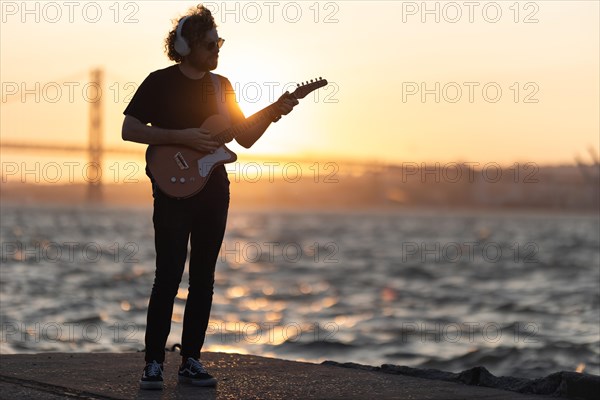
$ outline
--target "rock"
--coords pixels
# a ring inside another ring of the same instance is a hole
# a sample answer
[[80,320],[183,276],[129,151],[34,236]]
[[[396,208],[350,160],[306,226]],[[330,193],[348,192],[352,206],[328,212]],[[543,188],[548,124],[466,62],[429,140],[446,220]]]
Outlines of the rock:
[[384,364],[380,367],[371,366],[352,363],[338,363],[334,361],[324,361],[323,364],[364,370],[379,371],[390,374],[401,375],[427,379],[462,383],[467,385],[494,388],[526,394],[533,394],[566,397],[571,399],[594,400],[598,398],[600,393],[600,377],[595,375],[565,371],[556,372],[545,377],[536,379],[529,379],[506,376],[497,377],[489,372],[485,367],[479,366],[457,373],[448,372],[434,369],[421,369],[389,364]]

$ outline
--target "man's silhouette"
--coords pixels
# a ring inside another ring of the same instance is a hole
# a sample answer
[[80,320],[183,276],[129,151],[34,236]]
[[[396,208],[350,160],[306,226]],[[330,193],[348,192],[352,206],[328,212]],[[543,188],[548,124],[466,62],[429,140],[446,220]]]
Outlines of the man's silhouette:
[[[148,308],[145,342],[145,369],[139,385],[143,389],[162,389],[166,341],[169,334],[174,301],[184,268],[190,240],[189,286],[183,322],[181,345],[182,364],[179,370],[179,381],[202,386],[215,386],[217,381],[205,369],[200,361],[200,354],[209,320],[213,294],[215,265],[225,232],[229,201],[229,182],[224,165],[215,168],[203,189],[194,196],[183,199],[171,198],[159,189],[148,170],[152,185],[154,200],[153,222],[155,231],[156,271]],[[209,72],[217,68],[219,52],[224,40],[219,38],[213,17],[208,9],[200,5],[188,12],[168,35],[165,47],[169,58],[177,64],[151,73],[140,86],[126,109],[122,132],[122,139],[150,145],[173,144],[191,147],[203,152],[212,152],[220,145],[210,137],[209,132],[200,128],[207,118],[220,112],[217,101],[224,100],[232,124],[243,121],[244,117],[236,102],[231,83],[224,76],[214,75],[219,80],[222,93],[217,94]],[[251,147],[263,134],[272,121],[259,123],[235,140],[245,148]],[[284,94],[277,102],[277,109],[282,116],[288,114],[298,102]]]

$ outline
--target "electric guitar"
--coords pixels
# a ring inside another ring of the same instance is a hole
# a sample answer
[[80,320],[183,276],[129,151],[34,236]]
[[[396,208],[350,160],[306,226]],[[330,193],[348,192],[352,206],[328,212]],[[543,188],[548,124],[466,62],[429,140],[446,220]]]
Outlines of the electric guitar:
[[[205,185],[215,167],[236,161],[238,156],[224,145],[239,135],[243,134],[257,124],[263,121],[272,121],[280,116],[275,103],[270,105],[241,122],[232,127],[228,119],[219,114],[211,116],[202,124],[201,128],[208,130],[213,139],[222,145],[212,153],[203,152],[186,146],[176,145],[150,145],[146,152],[146,161],[151,174],[161,191],[169,196],[177,198],[188,198],[201,191]],[[299,100],[303,98],[311,92],[328,84],[327,80],[320,78],[298,86],[290,95]]]

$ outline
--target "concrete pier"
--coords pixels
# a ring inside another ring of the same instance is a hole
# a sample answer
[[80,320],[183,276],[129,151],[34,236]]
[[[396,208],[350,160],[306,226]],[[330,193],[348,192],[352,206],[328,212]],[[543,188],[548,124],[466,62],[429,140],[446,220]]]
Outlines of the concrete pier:
[[161,391],[140,390],[138,384],[144,366],[143,353],[49,353],[1,355],[0,360],[0,399],[123,399],[398,399],[443,400],[475,399],[486,400],[531,400],[558,399],[550,396],[526,395],[501,390],[372,371],[246,355],[219,353],[203,353],[202,360],[209,372],[219,380],[217,388],[200,388],[177,383],[177,369],[181,359],[177,353],[168,352],[164,370],[165,388]]

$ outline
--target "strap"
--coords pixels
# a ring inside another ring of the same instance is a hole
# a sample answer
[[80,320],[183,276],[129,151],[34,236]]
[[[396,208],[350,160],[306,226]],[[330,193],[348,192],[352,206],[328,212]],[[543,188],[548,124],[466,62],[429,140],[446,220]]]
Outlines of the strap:
[[221,84],[219,77],[215,74],[209,72],[210,76],[212,80],[215,91],[215,95],[218,109],[218,113],[223,116],[228,120],[230,120],[230,115],[226,105],[225,99],[222,93]]

